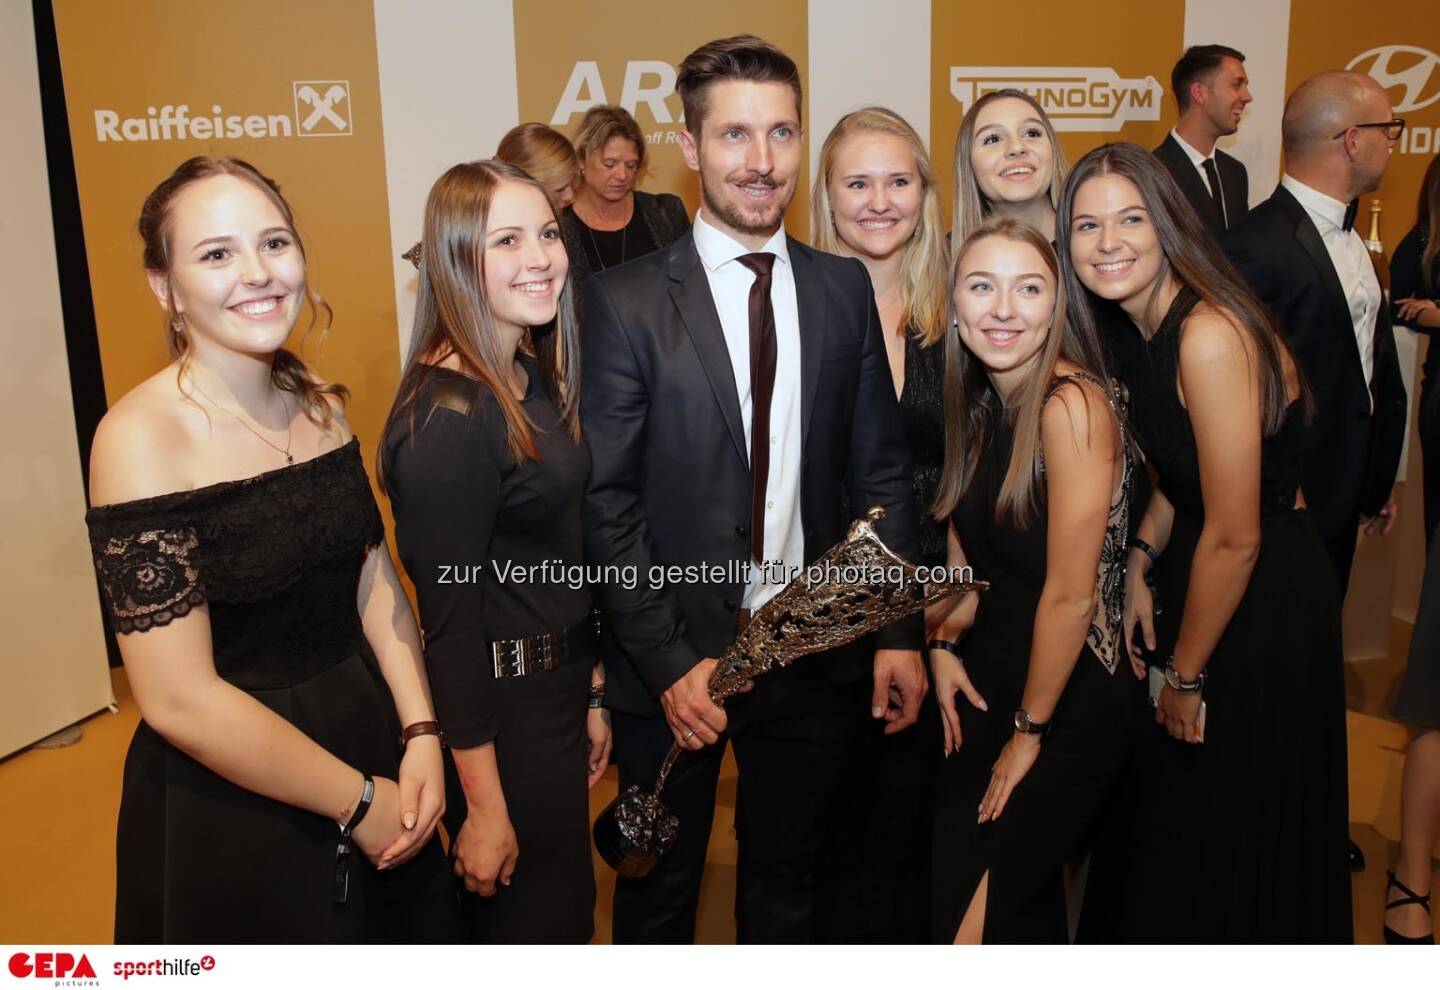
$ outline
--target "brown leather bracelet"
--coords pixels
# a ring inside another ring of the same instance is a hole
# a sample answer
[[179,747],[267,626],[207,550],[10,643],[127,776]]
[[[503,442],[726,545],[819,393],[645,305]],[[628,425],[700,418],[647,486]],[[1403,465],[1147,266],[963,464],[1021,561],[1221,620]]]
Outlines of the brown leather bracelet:
[[400,743],[403,749],[407,747],[409,741],[417,737],[429,735],[437,736],[443,749],[445,742],[444,735],[438,722],[432,720],[412,723],[403,729],[400,739]]

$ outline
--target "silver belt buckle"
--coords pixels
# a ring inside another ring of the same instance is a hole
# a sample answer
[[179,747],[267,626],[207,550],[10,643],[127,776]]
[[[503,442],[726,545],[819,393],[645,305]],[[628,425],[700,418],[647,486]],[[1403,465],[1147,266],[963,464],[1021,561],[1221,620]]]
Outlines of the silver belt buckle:
[[491,651],[495,677],[520,676],[557,669],[567,652],[565,639],[554,634],[543,634],[539,636],[492,642]]

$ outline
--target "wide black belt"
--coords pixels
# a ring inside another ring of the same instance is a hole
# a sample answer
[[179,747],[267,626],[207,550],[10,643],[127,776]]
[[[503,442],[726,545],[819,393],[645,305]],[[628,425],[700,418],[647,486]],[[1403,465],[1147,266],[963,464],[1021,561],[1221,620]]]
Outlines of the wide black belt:
[[596,623],[590,615],[562,631],[512,639],[492,641],[490,651],[495,677],[513,677],[553,670],[571,662],[592,661],[597,654],[598,639]]

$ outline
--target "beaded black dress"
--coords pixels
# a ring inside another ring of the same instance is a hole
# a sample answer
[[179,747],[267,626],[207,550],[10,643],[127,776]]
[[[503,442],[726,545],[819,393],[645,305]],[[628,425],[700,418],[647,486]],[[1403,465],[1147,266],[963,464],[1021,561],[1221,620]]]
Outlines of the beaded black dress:
[[[935,795],[933,934],[937,941],[951,942],[983,876],[989,874],[983,941],[987,943],[1051,943],[1068,941],[1062,870],[1085,846],[1123,771],[1130,738],[1128,718],[1142,693],[1121,645],[1123,582],[1133,464],[1127,447],[1121,479],[1112,497],[1096,580],[1096,609],[1084,644],[1055,710],[1035,765],[1015,788],[999,819],[978,825],[978,810],[1000,753],[1014,731],[1013,716],[1022,699],[1031,653],[1035,618],[1047,572],[1047,523],[1043,502],[1037,517],[1024,527],[995,510],[1014,444],[1013,422],[997,408],[991,412],[989,436],[975,476],[952,516],[957,535],[974,574],[992,583],[979,600],[975,622],[960,645],[971,682],[988,704],[985,712],[972,707],[962,693],[955,697],[963,735],[960,748],[942,763]],[[1050,389],[1073,387],[1077,377],[1103,389],[1098,380],[1080,375],[1057,379]]]
[[[357,605],[358,582],[366,554],[385,537],[356,440],[310,460],[242,480],[91,509],[86,515],[96,564],[118,636],[140,635],[208,607],[216,673],[284,718],[342,761],[377,776],[397,777],[400,754],[395,706],[363,632]],[[294,943],[458,941],[462,935],[456,900],[438,839],[403,866],[381,873],[356,850],[350,856],[345,901],[337,900],[337,826],[333,820],[238,787],[177,749],[142,720],[127,755],[117,833],[116,943]]]
[[[1302,474],[1306,424],[1299,400],[1288,408],[1281,428],[1261,443],[1261,545],[1246,590],[1206,667],[1204,744],[1174,741],[1156,722],[1148,705],[1139,713],[1134,767],[1111,829],[1092,860],[1080,936],[1084,941],[1155,942],[1350,942],[1353,936],[1348,865],[1348,795],[1345,708],[1339,594],[1325,548],[1306,511],[1294,508]],[[1133,352],[1135,372],[1128,383],[1134,429],[1175,512],[1169,541],[1155,566],[1157,658],[1172,656],[1205,515],[1195,434],[1176,388],[1183,323],[1199,300],[1193,291],[1182,288],[1153,337],[1144,343],[1131,323],[1124,348]]]

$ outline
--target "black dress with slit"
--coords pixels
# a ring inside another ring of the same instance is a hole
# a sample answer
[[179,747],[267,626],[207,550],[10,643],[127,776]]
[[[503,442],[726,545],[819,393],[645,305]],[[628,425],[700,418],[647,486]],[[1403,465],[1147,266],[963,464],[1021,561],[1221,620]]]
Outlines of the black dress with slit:
[[[1306,421],[1299,400],[1289,406],[1281,428],[1262,442],[1260,494],[1261,545],[1245,592],[1206,665],[1204,742],[1198,746],[1175,740],[1158,725],[1148,704],[1136,712],[1136,755],[1111,827],[1093,856],[1079,937],[1084,941],[1239,943],[1351,942],[1351,890],[1348,866],[1348,785],[1340,598],[1325,548],[1306,511],[1294,508],[1302,474]],[[1153,337],[1140,349],[1144,364],[1129,381],[1133,427],[1175,512],[1170,539],[1152,571],[1156,585],[1158,658],[1171,657],[1183,614],[1193,558],[1205,519],[1194,428],[1177,392],[1182,325],[1199,300],[1193,291],[1182,288]]]
[[[355,440],[313,459],[247,479],[92,509],[86,515],[96,564],[118,636],[139,636],[207,607],[215,670],[221,678],[255,698],[344,762],[376,776],[397,777],[400,754],[395,706],[363,631],[357,605],[358,582],[367,553],[383,543],[384,531]],[[346,901],[335,900],[339,830],[333,820],[238,787],[185,754],[141,720],[126,758],[117,834],[116,943],[297,943],[458,941],[463,931],[440,843],[434,839],[407,865],[377,872],[357,850],[351,856]]]
[[[1142,693],[1121,645],[1121,618],[1132,462],[1127,448],[1121,482],[1113,496],[1096,577],[1097,606],[1087,637],[1057,706],[1034,766],[1015,788],[1000,817],[978,825],[978,809],[990,781],[992,768],[1014,730],[1013,716],[1022,699],[1030,659],[1035,618],[1047,572],[1047,527],[1043,501],[1036,518],[1023,528],[995,509],[1014,443],[1013,423],[995,408],[979,467],[952,518],[969,566],[992,586],[981,595],[974,623],[960,645],[971,682],[987,704],[987,712],[972,707],[962,693],[955,698],[963,735],[959,750],[943,761],[935,795],[933,934],[938,941],[952,941],[982,877],[989,873],[983,940],[988,943],[1068,942],[1062,869],[1085,845],[1120,776],[1130,739],[1127,717]],[[1061,378],[1051,388],[1063,387],[1069,379]]]

